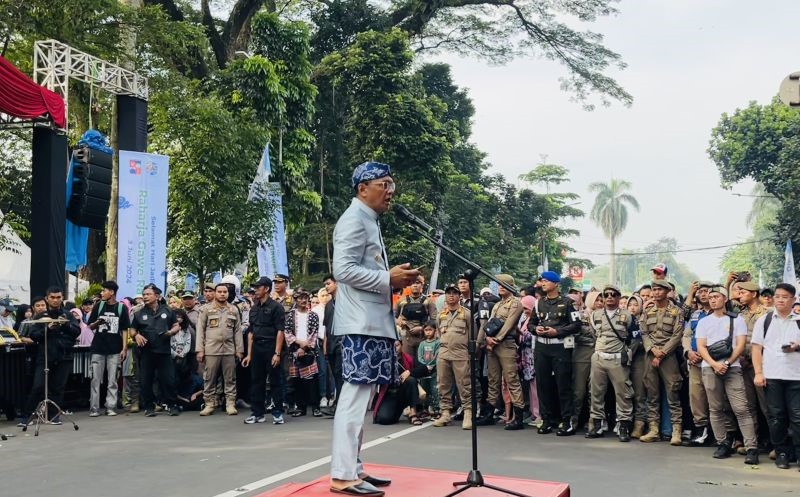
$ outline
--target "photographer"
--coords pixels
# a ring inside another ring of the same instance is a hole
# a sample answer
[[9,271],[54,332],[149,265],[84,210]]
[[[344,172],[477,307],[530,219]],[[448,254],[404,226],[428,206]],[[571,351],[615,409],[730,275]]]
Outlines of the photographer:
[[[774,292],[774,310],[759,318],[755,325],[751,342],[752,348],[752,359],[755,372],[754,382],[756,386],[764,388],[767,403],[771,443],[775,446],[776,455],[775,465],[780,469],[789,469],[789,452],[793,445],[796,452],[800,454],[800,352],[800,323],[791,312],[796,293],[794,286],[784,283],[776,285]],[[791,432],[792,444],[788,444],[788,437]]]
[[[46,292],[46,311],[33,315],[34,320],[45,318],[56,320],[66,320],[66,322],[57,322],[49,324],[39,323],[30,326],[30,338],[38,344],[36,362],[32,389],[28,398],[25,414],[31,414],[44,397],[45,379],[45,367],[50,371],[49,382],[49,398],[58,405],[62,404],[64,391],[73,363],[73,346],[80,333],[79,321],[63,307],[63,295],[62,290],[56,287],[50,287]],[[47,334],[47,365],[45,365],[45,334]],[[54,424],[62,424],[57,418],[50,418]],[[51,417],[57,413],[51,408],[48,412]]]
[[734,433],[727,431],[726,419],[724,411],[728,402],[736,417],[744,439],[744,444],[747,450],[745,464],[753,465],[758,463],[758,453],[754,421],[750,413],[744,385],[744,377],[739,359],[745,348],[747,333],[747,327],[743,318],[725,312],[727,296],[725,289],[717,286],[709,289],[708,296],[709,307],[712,312],[697,324],[696,339],[698,352],[702,359],[702,368],[703,382],[708,398],[711,423],[718,445],[713,457],[718,459],[727,458],[733,453]]
[[88,320],[90,329],[95,333],[91,347],[91,362],[92,372],[89,417],[96,417],[100,415],[100,390],[104,377],[107,376],[106,416],[116,416],[118,382],[117,376],[120,365],[127,355],[127,337],[130,326],[130,317],[123,304],[116,300],[116,294],[119,287],[115,281],[104,281],[101,286],[101,301],[95,304],[92,309]]

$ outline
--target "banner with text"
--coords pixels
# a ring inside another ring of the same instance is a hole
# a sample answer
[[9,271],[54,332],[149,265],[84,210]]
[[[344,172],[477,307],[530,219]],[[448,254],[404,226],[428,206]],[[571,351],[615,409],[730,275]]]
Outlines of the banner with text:
[[282,274],[289,275],[288,256],[285,235],[285,227],[283,215],[281,189],[279,183],[269,183],[268,194],[275,206],[274,214],[275,224],[275,228],[271,240],[263,240],[257,249],[257,254],[258,270],[260,276],[266,276],[273,278],[275,274]]
[[154,283],[163,289],[166,275],[166,243],[169,160],[167,156],[127,151],[119,151],[119,158],[118,258],[117,273],[118,293],[119,297],[132,296],[141,293],[143,285]]

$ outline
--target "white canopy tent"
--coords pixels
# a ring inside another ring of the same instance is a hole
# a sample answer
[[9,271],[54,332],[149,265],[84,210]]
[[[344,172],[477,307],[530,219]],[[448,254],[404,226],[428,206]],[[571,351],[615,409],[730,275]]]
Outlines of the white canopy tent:
[[[0,252],[0,299],[10,298],[17,303],[29,303],[32,297],[30,287],[31,249],[20,238],[14,230],[7,225],[3,225],[0,235],[5,242],[4,248]],[[68,284],[65,290],[65,297],[74,298],[76,287],[76,280],[75,276],[70,275]],[[83,292],[90,286],[87,281],[80,279],[77,282],[77,292]],[[0,212],[0,221],[4,213]]]

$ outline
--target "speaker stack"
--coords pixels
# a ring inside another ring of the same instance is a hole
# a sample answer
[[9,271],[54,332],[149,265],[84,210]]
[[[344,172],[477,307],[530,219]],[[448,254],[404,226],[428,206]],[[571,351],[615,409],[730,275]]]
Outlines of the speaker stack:
[[77,225],[97,230],[105,230],[111,195],[112,175],[112,155],[86,147],[82,147],[73,150],[73,159],[76,165],[73,172],[73,187],[67,210],[67,218]]

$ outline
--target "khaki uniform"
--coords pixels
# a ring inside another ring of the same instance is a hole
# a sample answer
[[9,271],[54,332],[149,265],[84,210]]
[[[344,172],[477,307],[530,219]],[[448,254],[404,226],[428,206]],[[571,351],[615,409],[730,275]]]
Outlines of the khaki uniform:
[[[402,351],[416,358],[419,344],[424,340],[424,334],[421,330],[418,332],[411,331],[415,328],[424,326],[425,322],[416,320],[405,320],[400,328],[400,334],[402,342]],[[438,315],[434,300],[422,295],[416,298],[410,295],[405,297],[401,297],[397,305],[396,313],[396,317],[402,317],[403,308],[408,304],[413,303],[421,303],[426,307],[428,314],[428,319],[436,319]]]
[[753,311],[746,306],[740,315],[746,323],[748,332],[746,342],[746,348],[740,361],[742,365],[746,395],[749,405],[751,415],[756,425],[756,431],[758,431],[758,422],[757,409],[759,409],[767,420],[767,405],[763,387],[756,387],[754,383],[754,368],[751,361],[751,341],[755,322],[769,311],[767,308],[759,304]]
[[572,389],[574,410],[573,423],[576,427],[577,425],[587,400],[587,396],[589,396],[589,409],[591,409],[591,401],[589,381],[592,368],[592,357],[594,353],[595,345],[595,336],[590,321],[590,315],[592,311],[581,312],[581,327],[579,332],[575,336],[575,346],[572,352]]
[[[504,379],[510,393],[513,406],[520,409],[524,409],[524,401],[516,363],[517,347],[515,340],[519,319],[523,310],[519,297],[509,296],[494,305],[490,318],[496,317],[504,321],[504,325],[494,338],[498,342],[491,350],[487,350],[488,372],[488,401],[490,405],[495,405],[500,398],[502,381]],[[485,342],[484,323],[481,327],[479,342]]]
[[440,335],[440,346],[437,359],[438,387],[440,399],[440,406],[442,410],[453,410],[452,396],[453,384],[457,387],[462,406],[469,409],[471,405],[471,392],[468,343],[469,339],[469,324],[471,317],[470,311],[460,306],[456,311],[452,312],[445,308],[438,316],[438,327]]
[[294,302],[291,295],[287,294],[283,296],[279,296],[278,294],[273,292],[271,298],[283,306],[285,314],[286,313],[290,312],[294,306]]
[[[689,382],[689,392],[690,408],[692,412],[694,427],[704,427],[709,425],[709,406],[707,394],[702,379],[702,374],[700,363],[693,365],[687,362]],[[697,310],[692,313],[689,321],[686,321],[682,337],[682,347],[685,354],[689,351],[697,352],[696,347],[692,347],[695,330],[697,322],[707,315],[705,311]]]
[[633,415],[633,387],[630,377],[629,366],[622,366],[622,354],[629,354],[623,340],[629,340],[629,330],[633,321],[631,314],[626,309],[616,309],[610,317],[605,309],[595,310],[591,315],[590,322],[596,338],[595,350],[591,362],[591,419],[600,420],[606,419],[605,406],[605,399],[609,381],[613,387],[616,398],[616,412],[618,421],[632,421]]
[[207,404],[214,403],[217,396],[217,377],[221,370],[224,382],[224,390],[227,404],[235,404],[236,398],[236,386],[235,375],[236,367],[235,354],[244,352],[243,337],[240,329],[241,323],[239,311],[234,305],[226,303],[220,307],[216,302],[203,306],[198,317],[197,340],[197,352],[205,354],[204,385],[204,399]]
[[[681,425],[682,417],[680,398],[680,392],[682,380],[677,359],[673,353],[680,343],[683,335],[683,326],[680,310],[670,302],[665,308],[652,307],[645,311],[640,322],[647,362],[645,367],[644,382],[648,397],[648,421],[652,423],[658,423],[660,419],[660,384],[659,379],[664,382],[673,425]],[[662,359],[658,368],[651,364],[655,356],[651,350],[655,347],[659,348],[666,354]]]

